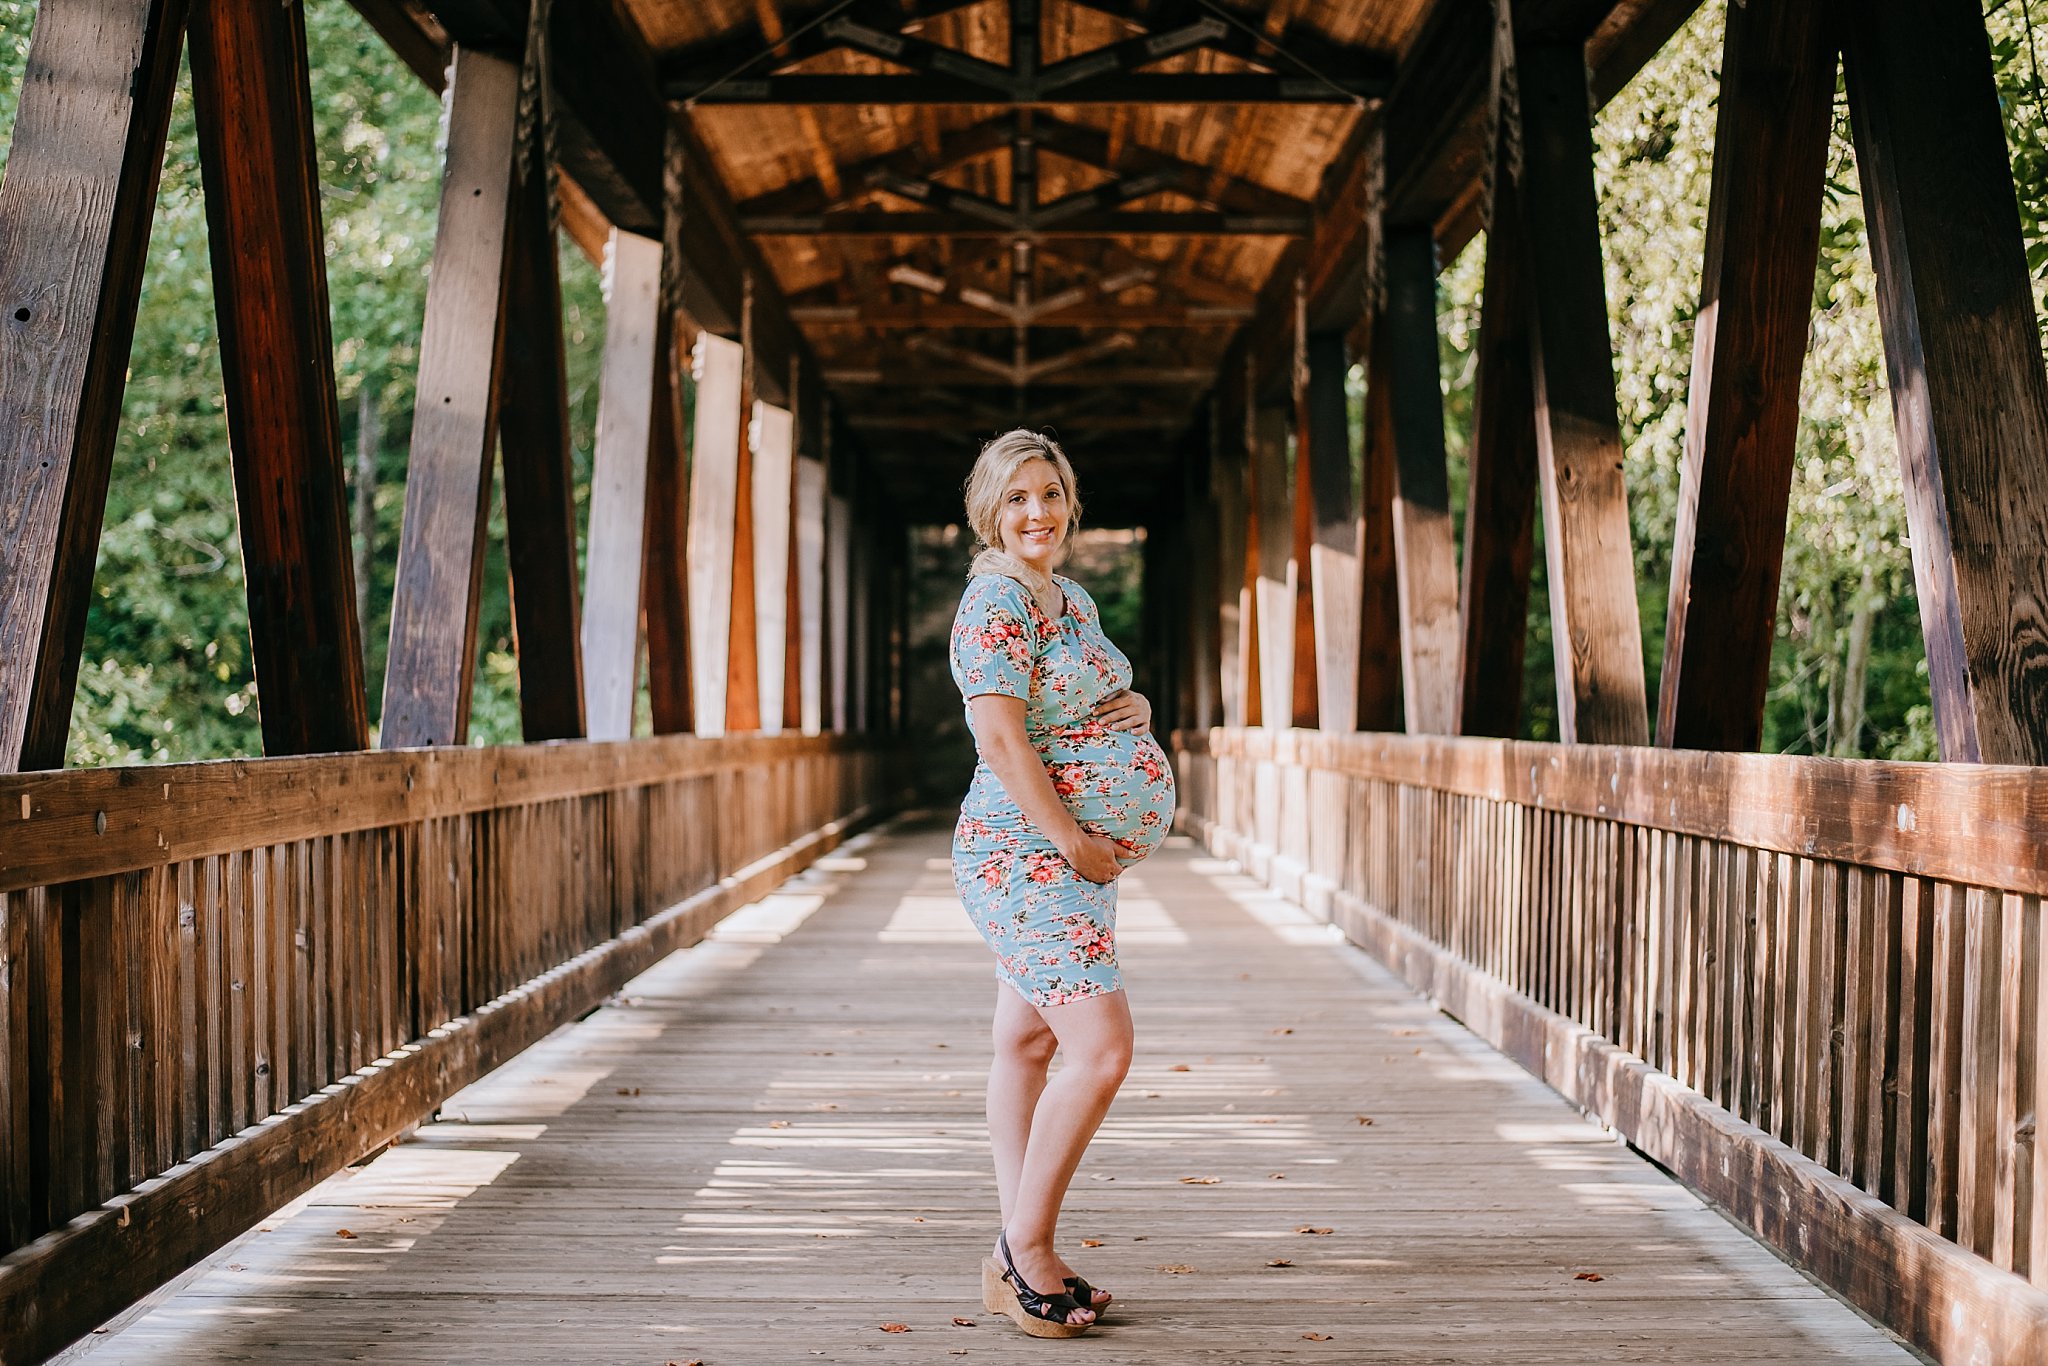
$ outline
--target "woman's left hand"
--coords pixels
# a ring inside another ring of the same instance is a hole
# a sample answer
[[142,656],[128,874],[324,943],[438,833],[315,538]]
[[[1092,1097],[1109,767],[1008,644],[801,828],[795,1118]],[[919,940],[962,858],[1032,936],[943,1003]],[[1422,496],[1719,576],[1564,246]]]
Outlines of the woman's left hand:
[[1149,731],[1152,712],[1151,704],[1142,694],[1130,689],[1123,689],[1100,702],[1093,711],[1093,718],[1108,728],[1143,733]]

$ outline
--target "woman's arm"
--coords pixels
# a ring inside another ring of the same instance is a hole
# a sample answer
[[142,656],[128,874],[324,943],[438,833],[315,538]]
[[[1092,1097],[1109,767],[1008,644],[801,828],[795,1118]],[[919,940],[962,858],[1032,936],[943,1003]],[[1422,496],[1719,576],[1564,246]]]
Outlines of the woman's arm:
[[1024,699],[989,692],[972,697],[968,703],[981,757],[1028,820],[1053,843],[1080,876],[1095,883],[1108,883],[1121,871],[1114,843],[1105,837],[1084,832],[1058,795],[1043,762],[1028,738],[1025,723],[1027,704]]

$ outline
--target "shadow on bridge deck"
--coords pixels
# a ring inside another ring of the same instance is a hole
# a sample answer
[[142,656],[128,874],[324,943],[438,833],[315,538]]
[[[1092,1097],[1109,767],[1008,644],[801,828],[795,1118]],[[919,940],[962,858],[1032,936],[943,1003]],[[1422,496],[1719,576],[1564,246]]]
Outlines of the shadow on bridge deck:
[[[114,1362],[282,1361],[775,1363],[1041,1360],[1050,1351],[979,1308],[976,1263],[993,1236],[995,1200],[980,1119],[991,965],[951,894],[945,825],[924,820],[855,842],[635,981],[614,1001],[450,1100],[436,1122],[371,1162],[337,1176],[62,1358]],[[1907,1362],[1913,1357],[1299,911],[1179,839],[1125,882],[1120,941],[1140,1032],[1138,1064],[1076,1183],[1062,1237],[1077,1265],[1121,1296],[1107,1325],[1069,1350],[1093,1362]]]

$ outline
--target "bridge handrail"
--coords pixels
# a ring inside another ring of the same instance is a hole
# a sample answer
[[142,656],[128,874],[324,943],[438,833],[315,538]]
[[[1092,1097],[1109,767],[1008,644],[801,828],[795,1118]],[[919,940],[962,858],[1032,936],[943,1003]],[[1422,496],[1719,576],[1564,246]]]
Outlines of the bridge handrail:
[[1403,735],[1244,729],[1176,733],[1183,821],[1213,848],[1322,914],[1469,1025],[1858,1305],[1943,1361],[2048,1360],[2048,1146],[2035,1142],[2036,1109],[2048,1096],[2048,987],[2040,911],[2048,886],[2048,769],[1879,762]]
[[745,736],[390,751],[0,776],[0,1253],[0,1364],[40,1360],[326,1176],[392,1140],[440,1102],[830,848],[890,799],[888,751],[863,737]]

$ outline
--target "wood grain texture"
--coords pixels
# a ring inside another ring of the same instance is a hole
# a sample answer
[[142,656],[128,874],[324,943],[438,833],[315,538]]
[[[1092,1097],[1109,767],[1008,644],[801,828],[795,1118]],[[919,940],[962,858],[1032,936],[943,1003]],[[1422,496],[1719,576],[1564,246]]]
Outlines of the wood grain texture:
[[1845,72],[1872,248],[1937,728],[1944,760],[1998,763],[2048,763],[2048,553],[2038,529],[2048,517],[2048,394],[1984,22],[1968,0],[1886,1],[1859,7],[1846,27]]
[[767,734],[780,733],[784,725],[785,704],[790,684],[788,640],[790,579],[789,572],[793,517],[794,459],[792,413],[776,406],[757,402],[753,407],[749,446],[753,453],[751,487],[753,542],[754,633],[758,676],[758,729]]
[[150,224],[185,31],[186,0],[163,0],[114,8],[89,0],[53,0],[38,6],[0,200],[0,509],[0,706],[0,771],[60,767],[63,760]]
[[1527,261],[1516,240],[1524,230],[1513,180],[1496,146],[1492,208],[1486,254],[1472,422],[1460,592],[1459,708],[1458,734],[1515,737],[1520,727],[1538,463]]
[[656,734],[688,733],[694,726],[690,653],[687,544],[689,496],[685,454],[682,357],[678,347],[679,324],[674,314],[663,306],[652,378],[653,390],[643,529],[641,606],[652,731]]
[[1367,361],[1359,509],[1356,545],[1362,583],[1358,659],[1357,730],[1371,732],[1396,732],[1404,729],[1402,619],[1394,514],[1398,482],[1390,355],[1376,328]]
[[1806,350],[1836,67],[1836,49],[1823,0],[1801,0],[1760,9],[1739,6],[1730,12],[1724,54],[1700,306],[1695,327],[1686,437],[1657,723],[1657,743],[1690,749],[1754,750],[1760,746],[1797,433],[1799,377]]
[[732,599],[731,579],[736,515],[739,495],[738,471],[742,421],[742,349],[738,343],[705,331],[695,342],[693,369],[695,388],[694,428],[690,464],[688,559],[692,686],[697,734],[722,736],[726,731]]
[[593,466],[582,636],[590,735],[597,739],[624,739],[632,731],[641,642],[641,593],[645,544],[649,454],[657,420],[667,421],[668,411],[656,412],[657,371],[667,363],[660,352],[665,333],[660,302],[662,245],[653,239],[615,229],[608,252],[606,329]]
[[449,98],[448,141],[425,317],[379,734],[382,748],[461,743],[466,739],[475,657],[475,638],[497,413],[519,75],[517,64],[473,50],[457,49]]
[[585,730],[577,528],[557,241],[539,120],[521,133],[523,154],[516,159],[507,253],[503,379],[499,395],[499,440],[504,482],[506,551],[510,575],[523,737],[529,741],[580,738]]
[[366,703],[337,401],[303,14],[299,6],[200,6],[191,18],[189,63],[204,184],[227,422],[265,753],[296,754],[362,749],[367,741]]
[[1525,229],[1523,247],[1533,300],[1538,446],[1561,737],[1568,741],[1637,744],[1649,741],[1645,679],[1600,246],[1586,70],[1581,43],[1517,44],[1516,59],[1524,165],[1519,197]]
[[1406,729],[1412,733],[1453,733],[1458,723],[1458,583],[1446,468],[1435,299],[1436,260],[1428,228],[1390,225],[1386,245],[1387,308],[1375,325],[1373,345],[1384,350],[1384,365],[1374,370],[1388,384],[1396,487],[1392,518],[1401,618],[1401,671]]

